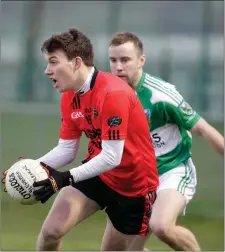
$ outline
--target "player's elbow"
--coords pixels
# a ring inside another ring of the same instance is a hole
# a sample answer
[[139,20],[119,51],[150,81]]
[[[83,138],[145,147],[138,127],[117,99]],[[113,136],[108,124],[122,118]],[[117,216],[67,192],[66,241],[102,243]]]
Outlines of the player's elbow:
[[107,164],[108,165],[113,168],[114,167],[118,166],[121,163],[122,155],[120,155],[120,153],[113,152],[109,152],[105,151],[103,154],[103,156],[105,160],[105,161]]
[[74,160],[76,156],[76,152],[75,154],[74,151],[70,151],[72,152],[68,153],[68,164],[72,163]]
[[115,158],[114,159],[112,163],[112,166],[117,167],[115,166],[119,166],[121,162],[121,158],[117,158],[119,157]]
[[191,130],[192,133],[196,135],[203,136],[210,130],[208,129],[212,127],[202,118],[200,118],[198,122],[196,124]]

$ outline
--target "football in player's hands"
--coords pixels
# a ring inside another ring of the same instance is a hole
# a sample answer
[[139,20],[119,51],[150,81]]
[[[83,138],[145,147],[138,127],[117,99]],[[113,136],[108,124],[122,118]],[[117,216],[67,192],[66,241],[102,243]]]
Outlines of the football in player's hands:
[[33,184],[34,182],[43,180],[48,178],[48,174],[46,171],[39,162],[40,161],[29,159],[20,159],[7,170],[4,172],[5,176],[2,180],[3,183],[5,183],[6,189],[9,196],[18,202],[22,204],[31,205],[37,203],[37,201],[33,193],[34,189]]

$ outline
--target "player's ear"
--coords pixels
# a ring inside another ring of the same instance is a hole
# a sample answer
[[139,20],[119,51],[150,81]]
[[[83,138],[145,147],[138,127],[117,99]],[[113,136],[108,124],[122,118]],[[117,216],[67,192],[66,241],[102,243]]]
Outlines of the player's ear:
[[146,60],[146,56],[144,54],[140,56],[139,63],[139,68],[142,68],[144,65]]
[[72,64],[74,72],[75,71],[79,69],[81,65],[82,61],[83,60],[79,57],[75,57],[77,58],[72,59]]

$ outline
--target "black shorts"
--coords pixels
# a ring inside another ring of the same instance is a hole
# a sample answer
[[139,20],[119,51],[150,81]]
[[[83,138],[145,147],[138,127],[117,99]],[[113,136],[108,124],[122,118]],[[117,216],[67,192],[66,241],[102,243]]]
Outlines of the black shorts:
[[148,226],[151,214],[152,206],[154,202],[156,197],[156,193],[152,192],[142,197],[129,197],[119,194],[104,183],[99,176],[93,178],[76,183],[73,186],[76,188],[89,198],[97,202],[103,211],[104,208],[106,212],[113,225],[116,229],[122,233],[132,235],[140,235],[145,236],[148,231]]

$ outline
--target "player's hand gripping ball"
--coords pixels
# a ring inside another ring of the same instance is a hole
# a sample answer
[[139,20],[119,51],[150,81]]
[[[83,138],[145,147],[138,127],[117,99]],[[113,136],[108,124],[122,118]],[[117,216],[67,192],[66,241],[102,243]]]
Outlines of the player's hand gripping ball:
[[18,202],[25,205],[32,205],[37,203],[38,202],[34,196],[33,193],[34,190],[33,183],[36,182],[47,179],[48,177],[48,173],[41,165],[38,161],[30,159],[20,159],[19,161],[14,164],[3,174],[7,176],[5,177],[3,183],[5,183],[7,194],[8,192],[9,196]]

